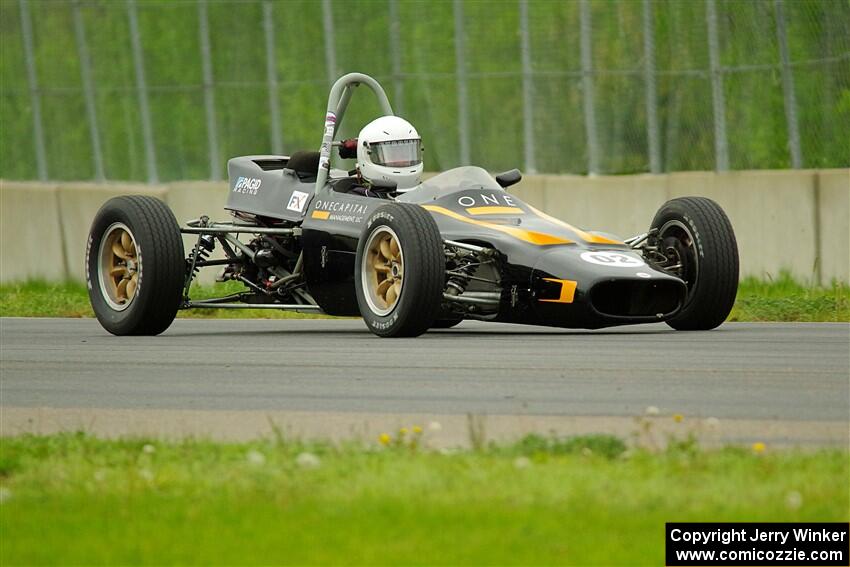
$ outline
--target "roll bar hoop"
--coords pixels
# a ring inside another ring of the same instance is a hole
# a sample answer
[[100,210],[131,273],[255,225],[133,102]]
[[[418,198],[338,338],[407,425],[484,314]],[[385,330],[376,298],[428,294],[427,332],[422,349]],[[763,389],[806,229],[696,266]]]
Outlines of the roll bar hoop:
[[332,86],[328,100],[318,169],[314,194],[317,194],[327,181],[330,168],[330,158],[333,141],[344,116],[347,107],[353,93],[353,89],[361,84],[368,86],[374,93],[384,115],[394,115],[392,108],[385,92],[378,82],[370,76],[360,73],[348,73],[337,80]]

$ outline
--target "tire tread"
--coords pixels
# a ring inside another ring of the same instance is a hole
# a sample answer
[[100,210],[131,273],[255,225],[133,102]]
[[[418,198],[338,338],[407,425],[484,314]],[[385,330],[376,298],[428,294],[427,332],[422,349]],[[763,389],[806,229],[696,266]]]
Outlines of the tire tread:
[[670,326],[679,330],[705,330],[715,328],[725,321],[734,304],[737,292],[739,271],[739,261],[737,243],[731,223],[722,208],[713,200],[702,197],[680,197],[668,201],[660,210],[652,224],[653,227],[660,227],[659,218],[672,212],[676,214],[690,215],[699,232],[704,256],[700,257],[700,266],[693,298],[678,314],[667,322]]
[[[125,216],[141,250],[142,274],[136,305],[124,317],[117,321],[102,317],[93,298],[93,305],[98,318],[107,330],[118,335],[158,335],[167,329],[173,321],[180,306],[185,275],[185,262],[182,238],[176,218],[170,208],[162,201],[154,197],[141,195],[117,196],[104,204],[94,221],[92,229],[106,218],[106,222]],[[96,274],[90,274],[94,268],[89,260],[90,281],[96,281]],[[91,294],[100,293],[93,282]]]

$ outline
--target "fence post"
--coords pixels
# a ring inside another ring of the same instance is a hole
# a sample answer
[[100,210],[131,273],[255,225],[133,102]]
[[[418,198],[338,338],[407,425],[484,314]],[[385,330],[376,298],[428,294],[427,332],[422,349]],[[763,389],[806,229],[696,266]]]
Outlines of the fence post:
[[152,184],[159,182],[157,164],[151,117],[148,102],[146,81],[143,56],[135,0],[127,0],[127,6],[131,44],[135,71],[136,85],[145,149],[147,174],[148,182]]
[[390,46],[394,94],[393,107],[398,115],[404,116],[404,107],[403,103],[404,95],[404,78],[402,77],[401,58],[401,44],[399,36],[400,30],[400,26],[397,0],[389,0],[389,15],[390,23],[389,27],[390,37]]
[[332,86],[338,77],[337,66],[335,52],[333,12],[331,0],[322,0],[323,26],[323,34],[327,75],[328,84]]
[[283,147],[280,116],[275,47],[273,12],[273,6],[270,0],[263,0],[263,18],[265,37],[267,77],[269,96],[271,140],[272,152],[278,155],[283,154]]
[[41,109],[41,101],[35,62],[32,35],[32,24],[27,0],[19,0],[19,5],[21,17],[22,35],[30,99],[32,108],[33,128],[38,176],[39,180],[44,181],[48,180],[48,172]]
[[105,177],[102,153],[97,118],[95,97],[91,74],[91,63],[86,40],[84,22],[80,11],[79,0],[74,0],[72,4],[72,14],[75,32],[76,45],[80,64],[81,78],[91,140],[95,177],[96,181],[104,181]]
[[536,173],[536,156],[534,134],[534,109],[533,102],[534,92],[530,43],[530,34],[528,18],[528,0],[519,0],[519,19],[521,46],[523,117],[524,155],[524,163],[526,172],[530,174]]
[[466,63],[463,7],[462,0],[454,0],[453,4],[454,20],[454,33],[456,66],[457,96],[459,127],[459,165],[468,165],[470,160],[469,134],[469,122],[467,98],[467,72]]
[[202,61],[202,71],[206,118],[210,168],[210,180],[218,182],[221,178],[218,165],[219,152],[218,147],[215,107],[213,75],[209,34],[207,0],[199,0],[198,6],[200,30],[200,42]]
[[788,46],[783,0],[775,0],[777,35],[780,54],[783,92],[784,103],[788,128],[789,146],[792,166],[795,170],[803,167],[803,160],[800,141],[795,88],[793,70],[790,63],[790,56]]
[[714,126],[716,167],[716,171],[727,171],[729,167],[728,149],[726,131],[725,108],[725,100],[723,88],[723,81],[719,50],[716,8],[715,0],[706,0],[706,14],[708,34],[709,54]]
[[650,163],[650,172],[656,174],[661,172],[661,161],[659,131],[657,112],[657,105],[655,61],[654,18],[652,0],[643,0],[643,24],[644,46],[644,75],[646,94],[647,132]]
[[598,159],[599,151],[595,115],[595,109],[592,52],[592,29],[591,12],[589,0],[580,0],[580,49],[582,73],[582,81],[584,116],[588,151],[588,174],[595,174],[599,172],[599,164]]

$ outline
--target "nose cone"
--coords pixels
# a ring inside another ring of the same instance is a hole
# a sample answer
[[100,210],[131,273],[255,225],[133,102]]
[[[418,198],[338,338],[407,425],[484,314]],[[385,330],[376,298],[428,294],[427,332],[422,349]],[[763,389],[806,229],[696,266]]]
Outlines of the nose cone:
[[684,300],[686,288],[681,279],[648,265],[640,255],[626,248],[608,249],[592,249],[573,247],[560,247],[542,254],[534,265],[531,278],[535,307],[540,317],[556,324],[592,328],[629,323],[661,321],[675,314]]
[[534,265],[533,274],[543,277],[565,278],[577,281],[580,288],[587,289],[599,280],[612,279],[634,279],[645,280],[664,279],[678,279],[646,263],[641,255],[627,248],[607,249],[589,248],[581,248],[573,246],[565,246],[552,249],[540,255]]

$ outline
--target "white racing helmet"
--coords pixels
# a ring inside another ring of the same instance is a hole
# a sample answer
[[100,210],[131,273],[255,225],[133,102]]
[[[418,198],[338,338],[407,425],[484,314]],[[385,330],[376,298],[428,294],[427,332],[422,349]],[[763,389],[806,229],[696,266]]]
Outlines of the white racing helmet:
[[357,148],[357,167],[362,177],[369,182],[380,180],[396,182],[398,192],[408,191],[420,184],[423,170],[421,139],[415,128],[404,119],[394,116],[383,116],[367,124],[359,133]]

